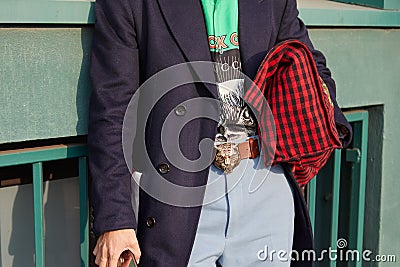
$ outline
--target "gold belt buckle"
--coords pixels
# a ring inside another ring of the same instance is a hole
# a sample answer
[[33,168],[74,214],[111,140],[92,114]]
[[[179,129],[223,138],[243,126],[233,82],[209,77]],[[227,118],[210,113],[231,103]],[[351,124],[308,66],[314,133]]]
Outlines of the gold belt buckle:
[[239,165],[241,158],[238,145],[233,143],[221,143],[223,144],[216,145],[214,146],[216,150],[216,155],[214,161],[214,165],[218,168],[222,170],[226,173],[231,173],[235,167]]

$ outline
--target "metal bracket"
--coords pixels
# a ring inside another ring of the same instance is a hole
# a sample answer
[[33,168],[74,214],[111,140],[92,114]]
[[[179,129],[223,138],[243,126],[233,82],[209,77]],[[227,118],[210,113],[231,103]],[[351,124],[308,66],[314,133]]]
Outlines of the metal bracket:
[[359,163],[361,159],[361,152],[359,148],[353,148],[349,149],[346,149],[346,155],[345,155],[347,163],[348,162]]

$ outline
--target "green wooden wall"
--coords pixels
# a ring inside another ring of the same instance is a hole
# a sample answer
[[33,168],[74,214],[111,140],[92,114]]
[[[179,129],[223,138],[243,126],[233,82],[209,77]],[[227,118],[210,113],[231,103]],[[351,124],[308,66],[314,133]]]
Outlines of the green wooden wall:
[[400,7],[400,2],[397,0],[332,0],[334,1],[347,3],[351,3],[361,5],[379,8],[388,9],[399,9]]
[[[377,249],[382,254],[395,254],[400,261],[400,229],[398,225],[400,218],[400,200],[397,193],[400,188],[400,180],[397,175],[400,170],[398,162],[400,146],[399,108],[400,98],[400,29],[328,29],[311,29],[310,34],[315,46],[323,51],[328,59],[328,64],[331,69],[336,80],[338,93],[338,101],[342,107],[347,108],[367,107],[373,111],[370,120],[370,138],[369,149],[378,153],[369,153],[368,160],[366,209],[365,242],[367,248]],[[373,108],[377,106],[381,107],[382,111]],[[381,149],[383,158],[378,154]],[[381,267],[389,263],[380,263]],[[383,139],[379,137],[382,131]],[[377,262],[369,264],[376,266]]]
[[86,134],[87,124],[87,109],[90,90],[90,83],[88,75],[88,69],[91,32],[90,27],[57,28],[0,28],[0,106],[2,110],[0,114],[0,143],[80,135]]

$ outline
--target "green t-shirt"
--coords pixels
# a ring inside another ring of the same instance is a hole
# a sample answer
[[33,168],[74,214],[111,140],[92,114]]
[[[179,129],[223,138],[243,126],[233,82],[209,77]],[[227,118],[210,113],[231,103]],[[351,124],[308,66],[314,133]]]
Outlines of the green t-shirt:
[[209,45],[212,52],[219,51],[223,51],[223,52],[234,49],[239,49],[238,34],[238,0],[202,0],[203,8],[208,36]]
[[245,138],[256,134],[257,124],[254,116],[247,104],[243,101],[244,89],[244,75],[241,71],[241,64],[239,47],[238,28],[238,0],[201,0],[202,2],[208,36],[208,40],[213,61],[218,63],[216,70],[219,97],[221,102],[221,114],[219,121],[218,133],[216,137],[216,141],[231,141]]

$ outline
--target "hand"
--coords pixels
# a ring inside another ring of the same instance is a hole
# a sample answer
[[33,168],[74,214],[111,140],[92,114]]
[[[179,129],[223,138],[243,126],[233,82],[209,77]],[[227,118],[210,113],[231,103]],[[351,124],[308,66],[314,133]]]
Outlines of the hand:
[[141,254],[135,231],[134,229],[121,229],[123,230],[118,230],[106,232],[100,236],[94,249],[93,253],[96,257],[95,262],[100,267],[115,267],[119,266],[124,267],[128,267],[132,259],[132,253],[122,253],[127,250],[132,252],[138,263]]

